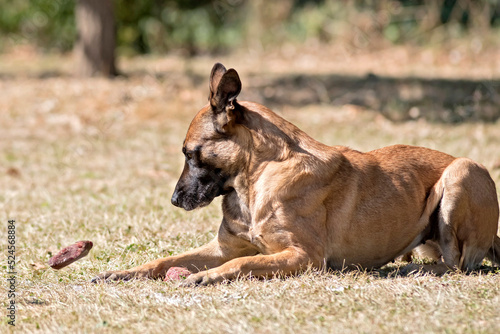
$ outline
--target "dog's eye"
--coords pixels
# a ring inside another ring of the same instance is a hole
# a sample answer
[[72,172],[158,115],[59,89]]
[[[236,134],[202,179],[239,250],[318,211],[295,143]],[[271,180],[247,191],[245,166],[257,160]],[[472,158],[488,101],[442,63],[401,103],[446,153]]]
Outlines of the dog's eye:
[[195,150],[188,150],[184,148],[183,147],[183,152],[187,161],[199,162],[200,158],[200,156],[201,146],[198,146],[193,149]]

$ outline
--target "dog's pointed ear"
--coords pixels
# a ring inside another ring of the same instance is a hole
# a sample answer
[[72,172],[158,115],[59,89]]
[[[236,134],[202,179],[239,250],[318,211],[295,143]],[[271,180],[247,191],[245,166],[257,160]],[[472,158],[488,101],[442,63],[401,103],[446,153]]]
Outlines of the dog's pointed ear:
[[227,72],[226,68],[220,63],[215,63],[211,71],[209,82],[209,87],[210,91],[209,100],[210,101],[215,95],[221,79],[223,75]]
[[[241,82],[238,73],[233,69],[226,70],[221,64],[216,64],[212,70],[210,81],[210,94],[209,101],[215,116],[215,124],[217,131],[224,133],[228,133],[241,115],[241,111],[237,109],[236,98],[241,90]],[[216,87],[214,91],[213,87]]]
[[238,73],[233,69],[229,69],[222,77],[219,83],[215,97],[215,101],[218,107],[225,107],[233,101],[234,101],[239,94],[241,90],[241,82]]
[[[216,112],[220,112],[225,110],[227,106],[232,105],[232,103],[236,98],[239,94],[241,90],[241,82],[238,73],[233,69],[229,69],[224,73],[218,81],[218,85],[215,92],[211,93],[210,103]],[[217,79],[214,75],[214,84]]]

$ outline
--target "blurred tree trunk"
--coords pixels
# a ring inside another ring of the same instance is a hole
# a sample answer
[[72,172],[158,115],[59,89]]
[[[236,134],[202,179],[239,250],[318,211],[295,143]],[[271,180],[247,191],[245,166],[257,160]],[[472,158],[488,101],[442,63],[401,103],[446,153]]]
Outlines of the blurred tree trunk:
[[117,72],[115,65],[115,53],[116,35],[112,0],[78,0],[76,4],[75,13],[78,35],[78,39],[74,49],[76,60],[76,74],[80,76],[92,76],[96,75],[115,76]]
[[482,2],[467,0],[468,13],[470,16],[470,26],[473,31],[480,34],[485,33],[489,30],[490,26],[491,12],[491,4],[487,1]]

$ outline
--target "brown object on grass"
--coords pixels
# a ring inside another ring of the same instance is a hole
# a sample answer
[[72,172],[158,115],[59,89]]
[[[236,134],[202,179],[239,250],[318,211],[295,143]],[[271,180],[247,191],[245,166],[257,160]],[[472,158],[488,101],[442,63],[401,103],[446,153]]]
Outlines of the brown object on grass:
[[173,267],[169,268],[166,274],[164,281],[177,280],[179,280],[187,278],[191,273],[187,268],[181,267]]
[[91,241],[83,240],[84,241],[79,241],[71,245],[64,248],[51,258],[49,259],[48,264],[54,269],[60,269],[67,266],[72,263],[86,256],[89,252],[93,246],[93,244]]

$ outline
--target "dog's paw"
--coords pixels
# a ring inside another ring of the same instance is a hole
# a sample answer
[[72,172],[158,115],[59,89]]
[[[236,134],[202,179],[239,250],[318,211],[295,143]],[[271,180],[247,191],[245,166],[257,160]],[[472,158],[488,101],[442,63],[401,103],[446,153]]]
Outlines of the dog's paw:
[[201,286],[205,286],[215,284],[224,281],[224,278],[220,275],[214,272],[210,273],[209,271],[201,271],[201,272],[193,274],[192,274],[185,279],[185,280],[179,285],[184,287]]
[[94,277],[91,281],[92,283],[96,283],[114,281],[129,281],[127,280],[142,278],[146,278],[146,276],[141,274],[137,272],[127,270],[124,270],[120,271],[109,271],[101,273]]
[[209,282],[208,275],[206,271],[205,271],[200,272],[195,274],[192,274],[185,279],[185,280],[180,283],[180,286],[185,287],[192,287],[198,285],[204,286],[209,284]]
[[413,263],[410,263],[400,269],[399,271],[401,275],[405,276],[414,275],[422,272],[422,265]]

